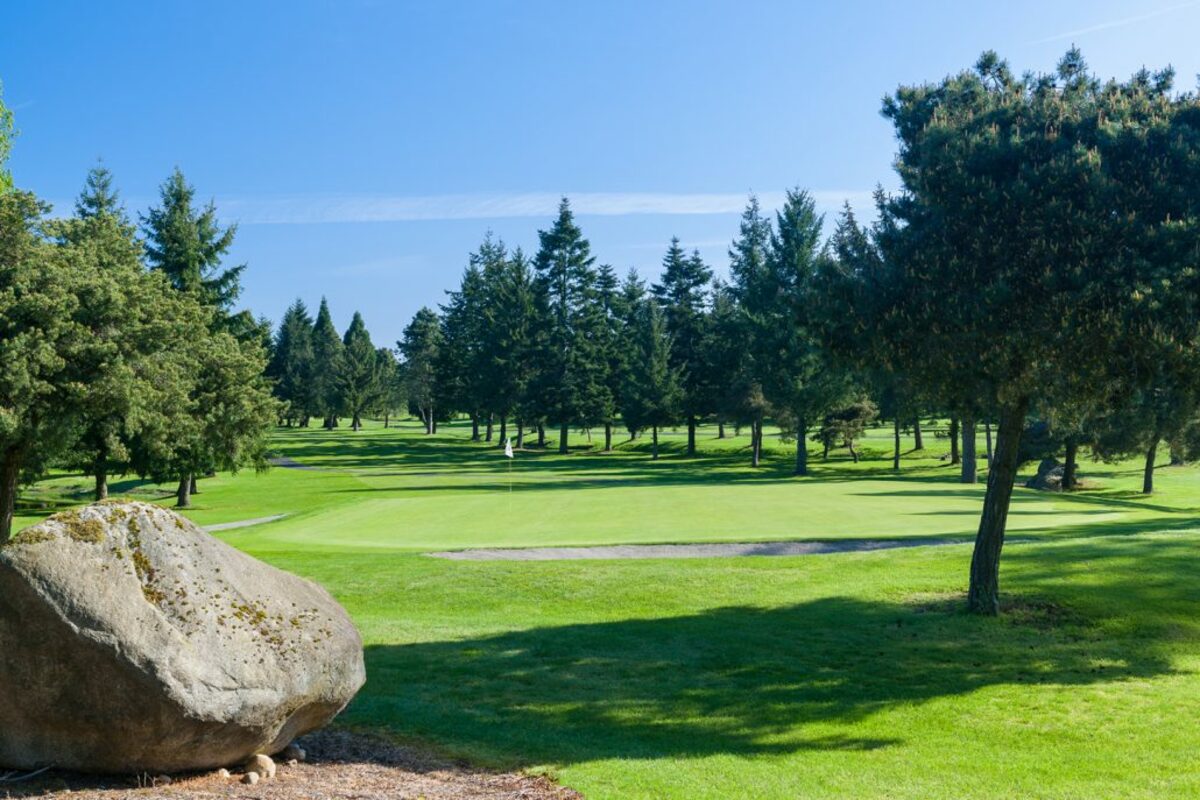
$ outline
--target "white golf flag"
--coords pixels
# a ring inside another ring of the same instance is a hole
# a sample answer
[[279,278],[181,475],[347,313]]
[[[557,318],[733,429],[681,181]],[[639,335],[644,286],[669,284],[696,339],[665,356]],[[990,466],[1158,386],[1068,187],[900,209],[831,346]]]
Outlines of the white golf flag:
[[505,447],[505,457],[512,459],[514,456],[514,454],[511,442],[511,438],[506,438]]

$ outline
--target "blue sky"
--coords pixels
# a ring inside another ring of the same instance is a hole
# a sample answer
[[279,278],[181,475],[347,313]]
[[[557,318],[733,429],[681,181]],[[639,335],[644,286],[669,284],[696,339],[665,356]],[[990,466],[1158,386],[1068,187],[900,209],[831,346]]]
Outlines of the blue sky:
[[149,206],[162,180],[176,164],[240,231],[231,261],[247,263],[244,305],[275,320],[296,295],[313,306],[326,294],[340,327],[359,309],[378,344],[391,344],[417,308],[441,301],[486,230],[532,251],[561,194],[571,196],[598,259],[653,279],[669,237],[676,234],[722,272],[744,196],[755,190],[769,206],[790,186],[807,187],[830,212],[845,199],[864,207],[874,185],[892,186],[893,137],[879,110],[881,98],[899,84],[929,81],[971,65],[982,49],[994,48],[1018,70],[1048,70],[1074,41],[1102,78],[1173,64],[1187,89],[1200,71],[1200,1],[1103,2],[712,2],[220,2],[101,3],[9,0],[0,9],[0,80],[21,132],[11,163],[17,183],[65,209],[98,156],[114,171],[131,211]]

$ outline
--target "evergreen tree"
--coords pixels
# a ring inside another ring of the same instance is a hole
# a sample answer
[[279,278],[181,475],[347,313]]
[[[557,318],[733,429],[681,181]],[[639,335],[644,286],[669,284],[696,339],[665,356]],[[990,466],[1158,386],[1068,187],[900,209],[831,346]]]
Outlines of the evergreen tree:
[[442,336],[437,368],[441,407],[444,412],[462,411],[468,414],[472,421],[472,439],[478,441],[480,420],[488,413],[488,391],[483,382],[485,378],[484,309],[486,294],[484,279],[484,266],[504,261],[503,245],[493,240],[490,233],[476,252],[472,253],[458,290],[449,292],[449,301],[441,307]]
[[[897,162],[903,190],[882,204],[878,234],[885,270],[861,298],[873,312],[862,323],[883,345],[884,360],[952,407],[971,401],[996,412],[999,426],[970,573],[968,607],[978,613],[998,613],[1000,556],[1027,413],[1035,407],[1048,412],[1061,397],[1080,396],[1102,401],[1123,384],[1142,384],[1166,348],[1192,352],[1197,329],[1193,263],[1200,229],[1198,100],[1190,95],[1171,97],[1169,73],[1102,85],[1088,74],[1078,51],[1071,50],[1054,75],[1016,78],[994,53],[984,53],[974,68],[934,85],[901,88],[885,102],[884,113],[893,122],[901,145]],[[1064,187],[1077,187],[1064,202]]]
[[655,301],[644,300],[635,307],[633,318],[634,336],[630,343],[632,351],[626,374],[627,380],[622,396],[624,403],[622,414],[631,430],[649,428],[652,432],[652,459],[659,457],[659,428],[673,424],[678,420],[681,391],[678,370],[671,365],[671,343],[663,311]]
[[751,196],[740,222],[738,237],[729,249],[731,284],[728,291],[737,313],[731,318],[722,321],[728,326],[721,334],[730,337],[740,350],[733,371],[726,375],[727,392],[723,402],[727,412],[739,421],[749,423],[751,427],[751,465],[757,467],[761,461],[763,421],[770,408],[764,389],[764,374],[776,354],[772,352],[770,338],[778,287],[773,280],[768,259],[772,233],[770,221],[762,216],[757,197]]
[[601,351],[605,321],[602,309],[596,301],[596,272],[589,244],[575,222],[566,198],[560,204],[558,217],[549,231],[539,231],[540,248],[534,263],[538,277],[539,293],[545,310],[538,357],[540,371],[538,391],[543,400],[546,416],[560,426],[559,453],[568,453],[568,437],[571,424],[588,426],[612,417],[612,398],[605,380],[605,362]]
[[823,219],[810,195],[800,190],[789,190],[783,208],[777,213],[764,272],[765,291],[761,306],[752,315],[754,348],[761,355],[757,365],[767,400],[776,411],[776,418],[785,434],[795,439],[796,449],[794,473],[800,476],[807,474],[807,443],[810,427],[835,406],[847,399],[849,384],[846,375],[831,358],[826,346],[827,337],[822,306],[824,290],[820,266]]
[[711,412],[713,403],[709,375],[704,366],[708,336],[705,312],[707,286],[713,274],[695,250],[690,257],[685,255],[678,238],[673,238],[664,259],[661,280],[651,288],[655,298],[665,314],[667,327],[672,343],[672,367],[681,377],[681,406],[688,426],[687,456],[696,454],[696,430],[700,418]]
[[611,408],[612,414],[603,420],[605,435],[604,451],[612,451],[615,418],[620,408],[624,366],[628,356],[625,351],[628,345],[623,336],[624,320],[619,281],[612,266],[604,263],[597,272],[596,293],[604,321],[599,349],[604,366],[604,381],[612,401]]
[[647,287],[634,268],[630,268],[627,273],[614,300],[613,314],[621,345],[616,354],[614,367],[618,389],[616,395],[623,422],[632,440],[636,438],[643,427],[635,412],[631,416],[632,400],[628,395],[638,351],[630,345],[637,340],[639,329],[639,313],[647,302]]
[[[536,404],[529,395],[535,368],[536,302],[534,277],[527,259],[519,248],[502,262],[489,261],[484,270],[487,296],[483,312],[485,330],[482,368],[489,397],[488,406],[500,416],[502,424],[511,414],[514,418],[517,447],[523,447],[525,424],[537,418]],[[502,445],[507,433],[502,431],[500,439]]]
[[378,402],[380,390],[380,371],[378,354],[365,327],[361,314],[356,311],[343,339],[343,351],[338,379],[339,407],[351,417],[351,427],[355,432],[361,428],[363,415]]
[[6,170],[6,164],[11,151],[12,143],[15,136],[15,131],[12,113],[3,102],[2,85],[0,83],[0,195],[12,188],[11,174]]
[[397,344],[403,359],[403,369],[409,404],[424,423],[427,435],[435,432],[435,415],[438,410],[439,390],[437,383],[437,367],[440,355],[442,329],[437,314],[427,307],[422,307],[404,330],[402,340]]
[[112,172],[100,163],[88,171],[84,188],[75,203],[75,216],[80,219],[91,219],[108,216],[124,224],[129,224],[127,215],[118,193],[113,184]]
[[323,296],[313,328],[311,338],[312,356],[312,369],[310,387],[313,412],[322,418],[324,428],[331,429],[337,426],[337,419],[341,409],[339,378],[343,371],[344,345],[334,325],[327,301]]
[[274,382],[275,396],[280,399],[282,411],[287,424],[297,423],[302,427],[307,427],[309,418],[315,406],[312,390],[314,380],[313,321],[303,301],[297,298],[285,313],[276,332],[267,374]]
[[176,289],[194,294],[202,304],[213,307],[222,313],[216,319],[223,322],[240,292],[240,281],[245,265],[222,268],[222,260],[231,246],[236,232],[236,225],[222,229],[218,222],[215,206],[211,203],[199,210],[194,205],[194,188],[188,184],[177,167],[160,188],[160,205],[149,210],[142,218],[147,260],[152,269],[161,270]]

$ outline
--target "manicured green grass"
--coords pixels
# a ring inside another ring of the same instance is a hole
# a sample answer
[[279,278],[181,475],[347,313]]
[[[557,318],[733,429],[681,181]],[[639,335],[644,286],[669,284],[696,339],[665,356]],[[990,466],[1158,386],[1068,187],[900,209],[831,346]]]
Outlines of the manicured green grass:
[[[984,487],[955,483],[955,469],[938,460],[948,443],[929,434],[925,453],[907,453],[898,478],[888,468],[889,431],[872,431],[865,463],[815,460],[810,478],[790,477],[791,446],[779,444],[758,472],[746,466],[748,437],[719,441],[705,428],[700,459],[682,458],[682,434],[668,436],[668,452],[655,464],[640,441],[611,454],[519,454],[512,465],[491,447],[468,442],[462,424],[425,438],[408,422],[398,430],[279,431],[277,451],[318,471],[283,469],[203,480],[192,517],[203,524],[287,512],[286,520],[223,534],[235,546],[327,585],[351,611],[366,639],[369,681],[343,720],[496,766],[546,770],[593,798],[861,797],[926,798],[1199,796],[1200,684],[1200,556],[1196,548],[1200,470],[1161,468],[1154,498],[1140,498],[1138,465],[1083,465],[1091,488],[1070,498],[1017,490],[1001,578],[1008,612],[996,620],[961,613],[969,545],[823,556],[690,560],[452,562],[423,556],[423,551],[456,547],[863,537],[971,537]],[[79,477],[62,476],[37,488],[31,498],[71,498]],[[170,487],[138,487],[149,497]]]

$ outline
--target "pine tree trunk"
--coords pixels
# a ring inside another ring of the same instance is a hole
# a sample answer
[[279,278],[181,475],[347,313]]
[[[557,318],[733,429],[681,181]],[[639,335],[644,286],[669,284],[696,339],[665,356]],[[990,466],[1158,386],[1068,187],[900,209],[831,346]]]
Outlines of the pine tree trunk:
[[847,441],[847,445],[849,452],[852,457],[852,461],[856,464],[859,463],[859,455],[855,447],[853,438]]
[[16,448],[10,448],[5,452],[3,457],[0,461],[0,545],[7,543],[11,537],[15,511],[15,501],[21,464],[21,452]]
[[695,415],[689,415],[687,420],[688,432],[686,455],[690,457],[695,456],[696,452],[696,439],[697,421]]
[[436,417],[432,417],[432,433],[436,434],[438,431],[438,425],[439,423]]
[[538,436],[537,445],[540,448],[544,448],[546,444],[545,433],[545,427],[543,423],[539,423],[537,426],[537,432]]
[[894,421],[894,442],[893,471],[900,471],[901,443],[901,422],[898,416]]
[[605,452],[612,452],[613,426],[611,422],[605,422]]
[[989,469],[991,468],[993,459],[992,432],[990,420],[985,422],[986,459]]
[[500,420],[499,431],[498,446],[501,446],[508,441],[507,428],[507,419],[506,415],[501,415]]
[[353,414],[352,421],[352,430],[358,432],[362,427],[362,422],[360,414],[356,412]]
[[760,420],[753,420],[751,423],[752,433],[751,431],[752,441],[752,466],[756,467],[760,466],[761,460],[761,451],[762,429]]
[[478,419],[476,415],[472,414],[471,417],[472,432],[471,437],[471,441],[480,441],[480,428]]
[[919,451],[924,449],[921,425],[919,417],[914,420],[913,428],[914,426],[914,450]]
[[183,474],[180,479],[177,490],[177,499],[176,508],[189,508],[191,505],[191,494],[192,476],[189,474]]
[[961,483],[973,484],[977,482],[977,465],[978,459],[976,445],[976,424],[974,418],[963,417],[961,425],[962,458],[961,465],[961,475],[960,479]]
[[389,428],[389,424],[390,414],[389,412],[385,410],[383,416],[384,426],[385,430]]
[[432,435],[434,432],[434,423],[432,409],[422,409],[422,413],[424,417],[425,428],[426,430],[426,435]]
[[652,459],[657,460],[659,456],[658,443],[659,445],[658,434],[658,425],[652,425]]
[[515,425],[517,433],[516,446],[519,449],[523,448],[524,436],[524,426],[521,419],[517,418],[515,421]]
[[487,421],[485,439],[486,442],[492,442],[494,438],[494,416],[489,413]]
[[725,423],[722,421],[718,421],[718,434],[717,438],[722,439],[726,438]]
[[949,430],[950,448],[950,465],[957,465],[961,462],[959,446],[959,421],[956,416],[950,420]]
[[1063,475],[1061,486],[1063,491],[1074,491],[1077,487],[1077,464],[1078,442],[1073,438],[1069,438],[1066,442]]
[[190,478],[189,485],[189,495],[195,495],[199,493],[196,476],[193,473]]
[[560,427],[560,433],[558,447],[558,454],[568,454],[569,423],[563,422]]
[[1156,434],[1152,439],[1147,450],[1143,474],[1143,483],[1142,494],[1149,495],[1153,493],[1153,485],[1154,471],[1158,445],[1160,441],[1160,437]]
[[795,475],[800,476],[807,475],[807,422],[802,417],[798,421],[796,435],[796,448]]
[[968,596],[968,607],[973,613],[995,615],[999,613],[999,569],[1008,513],[1018,465],[1019,448],[1027,406],[1026,399],[1001,409],[995,457],[989,471],[983,509],[972,558]]
[[822,461],[827,461],[831,447],[830,441],[826,438],[822,442],[823,446],[822,457]]
[[93,467],[94,479],[94,499],[98,502],[107,499],[108,495],[107,466],[107,451],[106,447],[102,447],[96,456]]

